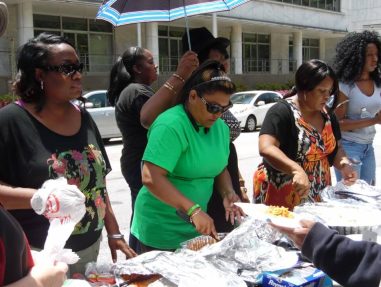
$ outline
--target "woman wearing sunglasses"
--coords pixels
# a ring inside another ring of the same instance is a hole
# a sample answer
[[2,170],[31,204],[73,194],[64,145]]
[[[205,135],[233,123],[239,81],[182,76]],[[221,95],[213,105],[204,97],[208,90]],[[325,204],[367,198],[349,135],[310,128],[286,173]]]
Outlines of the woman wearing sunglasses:
[[327,109],[326,104],[330,96],[338,94],[338,81],[332,69],[325,62],[318,60],[310,60],[299,67],[295,75],[295,87],[284,97],[288,100],[281,100],[268,110],[261,129],[259,139],[259,152],[263,158],[263,163],[259,166],[254,175],[254,191],[255,201],[271,205],[283,206],[291,209],[304,202],[310,202],[321,201],[320,192],[327,186],[331,184],[330,166],[334,166],[340,170],[347,184],[353,183],[356,179],[356,173],[352,168],[340,142],[341,137],[338,122],[333,112]]
[[71,101],[80,97],[82,92],[81,73],[83,68],[73,46],[62,37],[44,33],[22,45],[18,53],[17,63],[18,75],[14,84],[15,91],[20,100],[0,110],[0,194],[0,202],[18,221],[22,227],[32,248],[43,249],[49,226],[47,219],[34,213],[30,205],[30,198],[46,180],[62,177],[66,178],[68,184],[76,185],[85,195],[86,213],[66,243],[66,247],[76,252],[81,259],[77,264],[70,266],[70,273],[84,273],[85,263],[97,260],[103,226],[106,225],[112,257],[116,260],[116,250],[120,249],[129,257],[136,255],[128,246],[120,233],[118,225],[112,210],[106,188],[105,176],[111,169],[99,132],[90,115],[83,109],[73,105]]
[[140,240],[142,253],[153,249],[168,250],[173,250],[179,247],[181,242],[191,239],[201,234],[217,236],[213,221],[206,212],[207,205],[213,190],[213,185],[215,176],[224,203],[227,219],[232,222],[243,215],[242,210],[233,204],[238,198],[233,189],[226,167],[229,154],[229,129],[220,118],[223,112],[231,107],[230,96],[235,90],[234,85],[223,70],[223,66],[217,61],[208,61],[199,67],[185,83],[181,93],[181,99],[182,103],[164,112],[155,120],[148,133],[148,143],[143,156],[144,164],[142,174],[143,186],[138,195],[135,205],[135,212],[132,225],[132,233]]

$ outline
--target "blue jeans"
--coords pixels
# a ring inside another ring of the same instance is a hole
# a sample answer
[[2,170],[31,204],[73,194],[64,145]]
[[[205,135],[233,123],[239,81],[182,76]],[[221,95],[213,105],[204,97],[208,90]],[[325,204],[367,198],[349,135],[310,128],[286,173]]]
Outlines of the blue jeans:
[[[375,158],[374,149],[372,144],[361,144],[349,141],[342,139],[342,145],[346,153],[348,158],[361,163],[353,166],[356,171],[359,179],[366,181],[369,185],[375,185],[375,177],[376,165]],[[342,179],[341,172],[335,168],[335,172],[337,180],[338,181]]]

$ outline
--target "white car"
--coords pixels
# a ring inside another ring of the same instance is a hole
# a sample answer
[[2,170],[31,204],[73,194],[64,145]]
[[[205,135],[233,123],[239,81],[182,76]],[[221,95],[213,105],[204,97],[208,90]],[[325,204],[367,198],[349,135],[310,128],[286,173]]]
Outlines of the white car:
[[120,131],[117,125],[115,117],[115,108],[109,104],[106,94],[107,90],[97,90],[86,93],[82,96],[86,99],[85,107],[90,114],[94,120],[100,132],[102,139],[106,141],[111,138],[120,137],[122,136]]
[[256,90],[248,91],[236,93],[231,96],[231,102],[233,103],[233,107],[230,110],[240,123],[241,128],[242,128],[246,131],[251,132],[255,131],[257,127],[261,126],[266,114],[270,107],[283,97],[280,93],[272,91]]

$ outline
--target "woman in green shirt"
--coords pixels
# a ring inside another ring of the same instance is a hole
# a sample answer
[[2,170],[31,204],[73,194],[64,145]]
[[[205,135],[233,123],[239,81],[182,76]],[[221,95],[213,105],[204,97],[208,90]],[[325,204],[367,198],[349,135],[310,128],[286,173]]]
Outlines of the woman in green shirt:
[[[143,187],[140,191],[135,204],[135,213],[132,225],[132,233],[138,238],[142,245],[142,252],[156,249],[165,250],[173,250],[179,247],[181,242],[191,239],[201,234],[217,236],[213,221],[206,212],[208,202],[212,193],[215,178],[221,194],[226,212],[226,218],[233,223],[235,218],[239,220],[243,213],[241,209],[233,204],[238,198],[233,189],[229,175],[226,169],[229,152],[229,129],[220,118],[223,112],[227,111],[231,106],[230,97],[235,90],[235,86],[227,76],[222,65],[216,61],[207,61],[196,70],[184,85],[182,92],[182,103],[164,112],[158,117],[150,128],[148,134],[148,143],[143,158],[144,164],[142,172]],[[188,215],[191,222],[187,223],[176,214],[176,210]],[[174,89],[168,82],[163,85],[169,90]]]

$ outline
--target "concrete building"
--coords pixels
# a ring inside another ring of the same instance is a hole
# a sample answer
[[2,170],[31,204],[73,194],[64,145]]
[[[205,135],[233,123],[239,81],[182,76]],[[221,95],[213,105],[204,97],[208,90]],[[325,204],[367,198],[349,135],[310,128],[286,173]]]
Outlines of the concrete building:
[[[230,73],[241,88],[254,88],[257,83],[284,83],[293,79],[293,73],[304,60],[318,58],[331,62],[334,55],[336,43],[349,31],[367,29],[381,29],[381,1],[363,0],[253,0],[231,11],[190,17],[189,22],[191,27],[205,26],[216,35],[231,39],[230,53],[231,57]],[[9,10],[9,26],[7,32],[0,40],[0,95],[8,92],[10,82],[16,73],[15,60],[17,47],[41,32],[46,31],[65,35],[75,44],[81,60],[85,64],[84,81],[84,90],[102,89],[107,87],[109,70],[114,60],[130,45],[140,45],[151,50],[159,66],[160,78],[157,85],[170,73],[174,71],[181,53],[181,37],[185,30],[185,23],[183,19],[171,22],[149,23],[135,24],[114,28],[106,22],[94,19],[102,0],[6,0]]]

